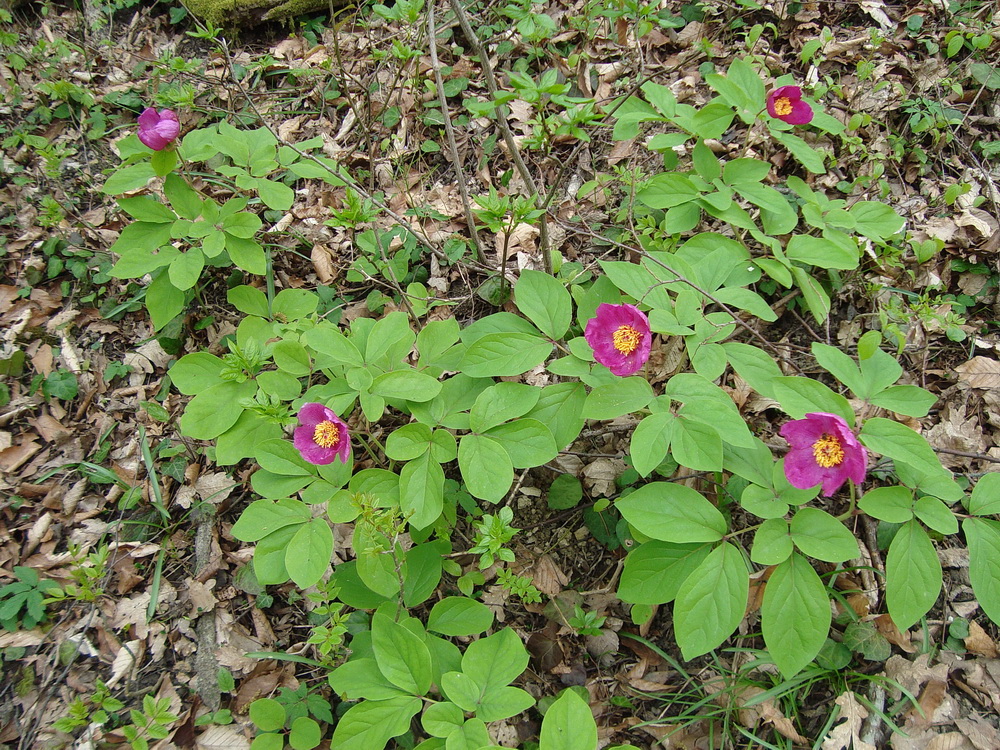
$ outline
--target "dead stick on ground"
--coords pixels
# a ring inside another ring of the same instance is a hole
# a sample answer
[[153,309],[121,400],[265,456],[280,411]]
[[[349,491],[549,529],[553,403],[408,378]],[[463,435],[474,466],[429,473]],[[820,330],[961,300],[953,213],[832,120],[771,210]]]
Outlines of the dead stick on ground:
[[[451,6],[468,41],[480,62],[490,96],[496,101],[498,94],[498,88],[488,56],[473,28],[462,5],[462,0],[450,0]],[[516,168],[530,191],[537,207],[544,210],[544,199],[520,154],[520,152],[507,120],[497,108],[497,122]],[[549,250],[547,216],[544,212],[540,218],[540,246],[545,273],[552,274],[552,265]],[[499,273],[504,274],[505,269],[501,268]]]
[[[217,639],[214,610],[201,614],[196,625],[198,647],[195,657],[196,685],[198,694],[207,707],[213,712],[219,710],[221,702],[221,694],[218,682],[218,664],[215,654]],[[211,558],[212,539],[215,522],[215,512],[212,506],[204,504],[193,513],[197,524],[195,540],[195,561],[196,577],[208,566]]]

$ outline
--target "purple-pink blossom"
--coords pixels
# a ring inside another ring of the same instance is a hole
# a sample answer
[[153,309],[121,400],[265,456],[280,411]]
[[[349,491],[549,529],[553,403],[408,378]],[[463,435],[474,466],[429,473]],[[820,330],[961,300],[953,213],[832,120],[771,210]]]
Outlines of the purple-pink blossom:
[[613,374],[620,376],[629,376],[641,369],[649,357],[651,348],[651,333],[646,315],[633,305],[601,303],[598,307],[594,317],[588,321],[585,332],[585,339],[594,352],[596,361],[608,367]]
[[336,415],[332,410],[320,403],[306,403],[301,408],[298,414],[300,425],[294,430],[293,443],[307,462],[317,465],[327,465],[338,459],[343,463],[347,463],[350,453],[350,443],[347,424]]
[[766,105],[768,112],[771,116],[793,125],[807,124],[813,119],[814,113],[812,107],[802,99],[801,89],[797,86],[782,86],[768,94]]
[[180,125],[176,113],[169,109],[164,109],[157,112],[156,108],[148,107],[138,116],[138,138],[145,145],[155,151],[160,151],[176,139],[180,131]]
[[789,443],[791,448],[784,461],[785,475],[791,485],[800,489],[807,489],[822,483],[822,495],[831,497],[849,478],[856,484],[863,482],[866,473],[867,453],[843,418],[837,415],[828,413],[807,413],[803,419],[789,421],[782,426],[780,433]]

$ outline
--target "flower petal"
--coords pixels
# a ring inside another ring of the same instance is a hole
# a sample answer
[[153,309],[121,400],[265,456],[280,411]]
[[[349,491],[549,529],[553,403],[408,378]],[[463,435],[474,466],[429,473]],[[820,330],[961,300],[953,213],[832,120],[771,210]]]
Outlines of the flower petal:
[[787,440],[793,449],[803,449],[808,448],[811,453],[812,444],[823,435],[823,427],[816,421],[808,419],[801,419],[787,422],[780,428],[779,434]]
[[772,92],[772,97],[776,99],[781,97],[785,97],[791,100],[796,100],[801,99],[801,90],[800,86],[790,85],[780,87]]
[[[585,339],[594,351],[595,361],[607,367],[614,374],[620,376],[630,375],[640,370],[647,360],[651,349],[651,335],[647,317],[636,307],[629,304],[618,304],[602,303],[598,307],[593,318],[588,321],[585,330]],[[630,326],[640,335],[636,349],[626,355],[614,346],[614,334],[621,326]]]
[[788,114],[779,118],[790,124],[797,125],[809,123],[813,119],[814,113],[812,108],[807,102],[800,100],[792,100],[791,105],[792,111]]
[[306,425],[312,428],[324,421],[328,421],[341,422],[334,412],[321,403],[311,402],[303,405],[298,412],[298,419],[302,425]]
[[784,458],[784,471],[786,478],[791,485],[798,489],[809,489],[824,481],[827,475],[827,470],[819,466],[814,457],[811,448],[807,449],[793,449]]

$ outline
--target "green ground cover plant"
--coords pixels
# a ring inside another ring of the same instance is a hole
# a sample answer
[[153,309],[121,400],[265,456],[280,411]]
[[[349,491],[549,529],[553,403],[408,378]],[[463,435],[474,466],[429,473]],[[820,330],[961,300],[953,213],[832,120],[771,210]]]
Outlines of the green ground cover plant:
[[[707,97],[696,105],[666,82],[640,77],[603,102],[544,60],[564,54],[554,18],[520,2],[496,10],[518,37],[500,56],[520,55],[478,100],[466,96],[470,78],[419,79],[427,8],[418,1],[376,7],[371,22],[409,27],[374,59],[402,90],[440,96],[421,105],[420,159],[446,153],[434,130],[454,111],[501,131],[512,166],[477,196],[461,193],[471,237],[432,238],[425,228],[450,218],[431,205],[399,210],[384,172],[406,169],[393,133],[403,105],[388,98],[366,119],[371,173],[335,159],[324,137],[285,138],[250,112],[198,119],[178,88],[169,109],[146,108],[113,147],[121,163],[107,170],[101,194],[115,200],[122,228],[104,266],[92,266],[62,245],[47,244],[31,284],[101,269],[95,285],[123,279],[148,316],[150,340],[169,348],[165,384],[142,398],[148,419],[175,430],[177,446],[137,431],[134,468],[104,467],[111,446],[73,464],[92,484],[116,488],[118,508],[146,531],[134,544],[169,538],[177,523],[164,483],[195,484],[194,464],[243,488],[224,508],[227,538],[245,545],[235,578],[262,610],[280,600],[306,615],[299,641],[249,655],[301,668],[308,679],[239,700],[240,712],[213,705],[195,726],[227,727],[238,712],[250,717],[254,749],[491,750],[514,743],[535,750],[597,747],[593,695],[571,687],[542,696],[525,679],[535,653],[491,597],[496,586],[531,615],[558,609],[567,639],[601,639],[616,618],[601,605],[558,599],[523,568],[526,519],[514,498],[528,475],[540,485],[545,511],[582,519],[592,537],[621,556],[610,587],[630,628],[669,624],[659,644],[622,632],[662,657],[685,681],[676,733],[720,707],[728,735],[774,747],[730,718],[747,705],[783,700],[790,714],[815,684],[882,686],[881,678],[851,664],[888,658],[888,640],[847,604],[844,580],[875,572],[889,623],[900,633],[927,627],[946,580],[936,543],[967,547],[969,589],[988,619],[1000,626],[998,474],[958,475],[916,426],[939,402],[904,369],[905,322],[918,308],[957,341],[969,335],[964,316],[992,292],[995,278],[964,296],[891,297],[847,345],[831,345],[839,298],[868,271],[931,261],[945,243],[916,233],[879,188],[889,156],[865,176],[846,174],[837,159],[867,149],[859,133],[873,123],[828,112],[837,84],[783,73],[756,49],[768,28],[745,29],[745,52],[699,69]],[[33,630],[52,618],[45,605],[96,606],[109,596],[109,569],[128,565],[103,541],[89,556],[78,554],[71,584],[48,583],[27,567],[0,590],[0,622],[7,631]],[[303,194],[337,189],[315,222],[339,234],[353,253],[340,270],[350,293],[294,280],[284,271],[289,245],[283,222]],[[168,699],[147,692],[129,715],[101,682],[91,700],[75,702],[57,729],[68,734],[105,726],[134,748],[150,747],[186,722]],[[602,140],[614,147],[632,142],[642,157],[574,185],[607,211],[596,219],[555,210],[556,187],[536,184],[514,155],[552,161]],[[575,25],[637,23],[618,37],[637,40],[705,19],[706,3],[686,3],[678,16],[635,3],[587,10]],[[621,469],[603,488],[582,482],[561,460],[593,434],[621,434]],[[923,92],[905,99],[898,114],[914,137],[948,146],[963,112]],[[52,118],[97,121],[98,100],[57,80],[42,89]],[[36,374],[30,392],[67,405],[80,397],[81,367]],[[474,313],[437,294],[433,274],[442,268],[479,274]],[[971,23],[943,36],[942,55],[977,62],[994,38]],[[805,331],[826,330],[826,342],[779,346],[768,332],[788,315]],[[27,133],[8,136],[40,155],[52,180],[68,154]],[[527,711],[542,718],[529,738],[498,740],[495,727]],[[569,228],[602,252],[589,256],[550,245],[550,233]],[[956,181],[938,204],[978,209],[971,182]],[[216,28],[199,32],[236,78],[230,53]],[[874,530],[886,558],[876,566],[859,542],[863,529]],[[724,688],[692,687],[694,671],[716,665]],[[150,558],[158,590],[176,538]],[[752,416],[734,393],[741,388],[762,400],[768,417]],[[459,7],[444,37],[459,58],[463,12]],[[141,360],[109,363],[105,380],[131,376]],[[894,717],[918,697],[904,691],[883,722],[902,734]],[[830,34],[799,55],[817,65]],[[237,685],[223,669],[213,690],[234,695]],[[194,501],[192,516],[213,515],[211,495]],[[524,227],[538,230],[537,257],[525,250]],[[55,201],[42,214],[49,228],[64,220]],[[222,308],[231,327],[217,330],[208,306]],[[968,75],[992,91],[989,72],[975,66]],[[156,595],[146,604],[144,628],[156,617]],[[476,232],[496,236],[495,252],[485,249]],[[457,147],[450,133],[449,158],[461,176]],[[796,731],[771,720],[784,742]],[[589,652],[596,665],[617,646]],[[319,21],[309,27],[315,45],[325,32]],[[679,365],[659,366],[671,346]],[[948,644],[964,642],[957,619]],[[520,142],[508,130],[517,111]],[[743,667],[719,666],[734,653]]]
[[[714,476],[726,492],[714,498],[670,480],[640,484],[614,501],[636,544],[626,558],[618,593],[641,623],[654,605],[673,603],[674,634],[685,660],[709,653],[727,641],[743,618],[754,564],[771,569],[760,612],[766,653],[786,679],[806,668],[829,642],[831,577],[818,574],[814,560],[841,566],[861,553],[845,522],[864,514],[895,526],[886,562],[886,605],[897,627],[906,631],[930,610],[941,592],[942,572],[928,532],[968,536],[972,585],[987,614],[1000,618],[1000,596],[988,571],[1000,548],[989,474],[968,494],[939,463],[925,439],[889,415],[924,416],[937,399],[916,385],[896,384],[903,370],[872,331],[860,339],[856,358],[828,345],[813,343],[812,355],[839,389],[811,377],[784,375],[767,349],[735,339],[749,316],[772,322],[777,315],[755,286],[764,279],[797,290],[816,323],[825,323],[838,273],[859,267],[861,241],[887,245],[903,228],[903,218],[881,202],[831,200],[790,176],[784,193],[765,183],[772,165],[755,158],[720,159],[705,142],[721,137],[736,120],[765,132],[811,172],[825,172],[825,156],[792,130],[805,122],[836,136],[844,129],[785,79],[770,94],[751,60],[735,60],[726,72],[705,77],[718,96],[701,108],[678,104],[669,88],[648,81],[614,111],[614,139],[632,138],[649,121],[667,127],[646,143],[664,155],[664,171],[640,179],[634,211],[648,220],[637,262],[601,260],[601,275],[574,285],[540,271],[522,270],[512,290],[516,311],[490,314],[462,328],[454,318],[425,322],[400,311],[339,326],[316,314],[320,299],[308,290],[285,290],[271,297],[251,285],[231,288],[228,300],[244,315],[223,358],[204,352],[187,353],[169,370],[173,385],[191,398],[179,423],[183,435],[212,443],[220,466],[250,458],[260,467],[251,480],[259,495],[232,528],[234,537],[256,545],[253,564],[257,582],[311,587],[332,574],[341,603],[376,612],[370,623],[373,653],[353,635],[351,660],[331,673],[331,686],[349,700],[363,700],[338,721],[333,746],[374,748],[407,731],[432,683],[446,700],[425,709],[421,724],[432,737],[464,736],[469,748],[489,745],[483,722],[506,718],[534,704],[529,695],[507,685],[525,668],[527,655],[509,629],[475,642],[464,654],[404,614],[436,589],[460,511],[484,509],[505,499],[518,470],[545,465],[575,440],[585,422],[639,415],[631,443],[630,463],[643,478],[665,463]],[[158,328],[182,310],[183,292],[197,283],[206,257],[262,276],[267,271],[262,247],[253,238],[263,224],[244,199],[203,200],[173,173],[174,166],[225,154],[233,164],[216,168],[270,208],[288,208],[293,190],[264,176],[296,160],[264,130],[240,131],[223,124],[186,134],[178,151],[130,154],[105,191],[131,189],[158,175],[171,207],[145,195],[118,201],[134,219],[112,250],[123,256],[111,273],[132,278],[163,268],[147,292],[147,305]],[[786,412],[792,451],[782,460],[751,431],[728,395],[714,382],[728,367]],[[430,610],[429,629],[449,636],[482,634],[493,622],[489,610],[472,599],[450,598]],[[643,375],[652,333],[682,338],[692,367],[654,389]],[[355,561],[332,568],[333,524],[354,522]],[[892,465],[892,481],[861,494],[869,452]],[[830,497],[847,481],[850,505],[839,517],[810,504],[820,492]],[[493,643],[489,658],[508,667],[496,682],[480,682],[493,667],[460,666]],[[544,387],[505,381],[542,365],[561,381]],[[497,547],[483,546],[482,566],[514,561],[501,536]],[[496,196],[480,206],[500,225],[512,208]],[[470,499],[461,508],[444,484],[455,471]],[[354,440],[380,467],[352,471]],[[681,237],[699,226],[705,214],[731,228]],[[388,418],[397,424],[382,441],[371,438],[372,427]],[[202,243],[179,255],[166,239]],[[419,544],[404,552],[397,541],[404,530]],[[169,287],[174,302],[165,310],[156,289]],[[304,420],[305,411],[322,405],[328,417]],[[283,435],[300,414],[293,445]],[[526,78],[512,81],[517,96],[525,97]],[[362,420],[354,436],[340,417]],[[507,226],[538,216],[533,210]],[[451,601],[454,614],[437,615]]]

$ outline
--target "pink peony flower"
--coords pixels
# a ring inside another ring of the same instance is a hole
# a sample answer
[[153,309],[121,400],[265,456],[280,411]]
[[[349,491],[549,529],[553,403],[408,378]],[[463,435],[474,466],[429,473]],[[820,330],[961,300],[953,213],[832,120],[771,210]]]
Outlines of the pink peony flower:
[[801,98],[801,89],[796,86],[782,86],[770,93],[767,98],[767,110],[771,116],[793,125],[807,124],[812,120],[814,115],[812,107]]
[[844,419],[837,415],[826,413],[807,413],[804,419],[789,421],[782,426],[780,433],[789,443],[791,448],[784,461],[785,475],[791,485],[799,489],[806,489],[822,483],[822,495],[831,497],[849,478],[856,484],[863,482],[866,473],[867,451],[859,442]]
[[594,318],[588,321],[585,332],[585,339],[594,351],[596,361],[608,367],[613,374],[620,376],[632,375],[640,369],[649,358],[651,346],[651,333],[646,315],[633,305],[601,303],[598,307]]
[[293,444],[307,462],[317,465],[326,465],[339,458],[342,463],[346,463],[350,453],[350,443],[347,424],[330,409],[319,403],[306,403],[301,408],[298,414],[300,425],[294,429]]
[[164,109],[157,112],[154,108],[148,107],[138,116],[138,138],[145,145],[155,151],[160,151],[179,136],[180,128],[177,116],[172,110]]

